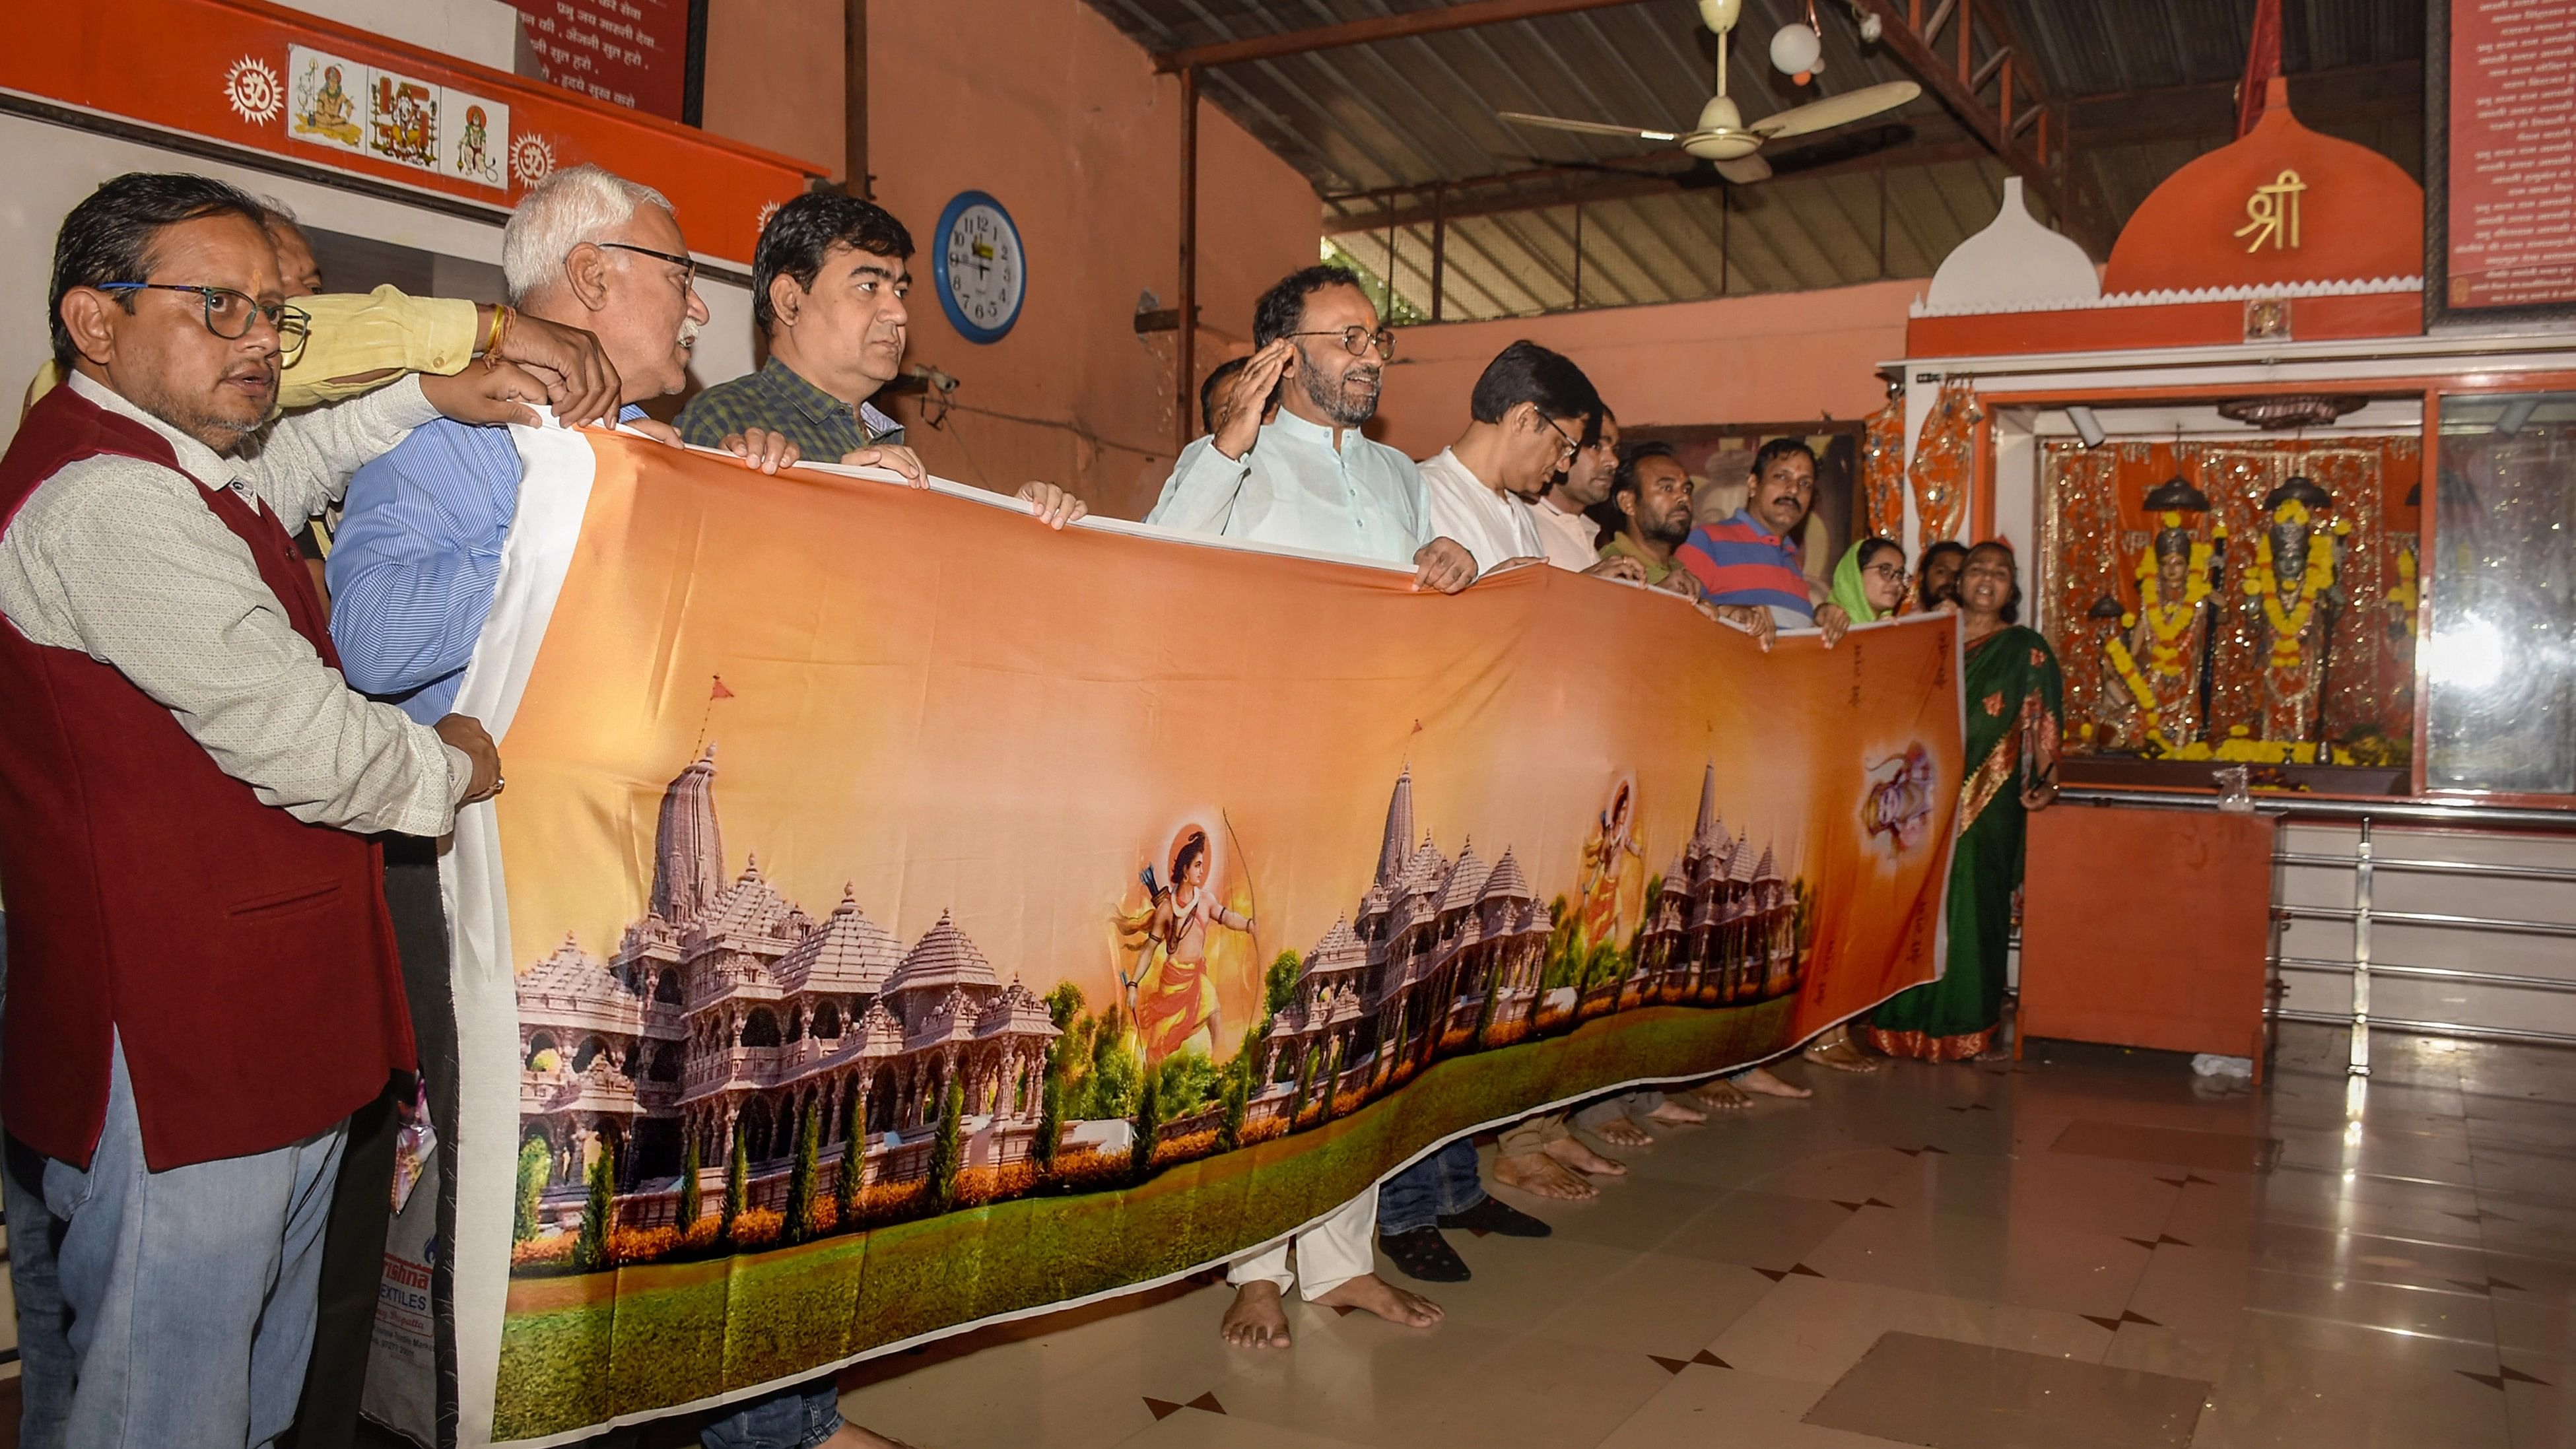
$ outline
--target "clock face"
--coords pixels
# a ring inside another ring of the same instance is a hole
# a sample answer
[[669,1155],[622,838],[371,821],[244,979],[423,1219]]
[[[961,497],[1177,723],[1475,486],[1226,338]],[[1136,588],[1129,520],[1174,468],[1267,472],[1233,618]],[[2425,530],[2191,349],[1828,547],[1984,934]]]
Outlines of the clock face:
[[937,235],[937,275],[941,302],[952,324],[971,341],[991,343],[1010,331],[1023,302],[1026,279],[1024,253],[1019,233],[1000,203],[980,192],[966,192],[954,199],[942,216]]

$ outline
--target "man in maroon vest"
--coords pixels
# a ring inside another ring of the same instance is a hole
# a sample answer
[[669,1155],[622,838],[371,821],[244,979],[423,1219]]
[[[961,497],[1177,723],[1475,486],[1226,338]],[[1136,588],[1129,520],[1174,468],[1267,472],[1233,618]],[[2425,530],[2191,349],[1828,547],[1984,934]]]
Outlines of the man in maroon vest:
[[263,1445],[289,1427],[311,1341],[315,1264],[345,1118],[413,1060],[371,831],[446,834],[457,808],[500,789],[499,757],[479,722],[455,715],[425,727],[344,687],[316,595],[287,534],[337,497],[351,471],[436,414],[474,422],[533,422],[546,385],[508,363],[409,381],[265,428],[284,352],[302,341],[257,201],[202,176],[129,174],[107,182],[67,216],[57,240],[50,294],[52,349],[70,379],[29,412],[0,464],[0,791],[0,882],[6,882],[10,980],[0,1064],[0,1116],[9,1131],[11,1234],[42,1234],[52,1248],[68,1318],[71,1384],[27,1385],[27,1400],[66,1405],[38,1442]]

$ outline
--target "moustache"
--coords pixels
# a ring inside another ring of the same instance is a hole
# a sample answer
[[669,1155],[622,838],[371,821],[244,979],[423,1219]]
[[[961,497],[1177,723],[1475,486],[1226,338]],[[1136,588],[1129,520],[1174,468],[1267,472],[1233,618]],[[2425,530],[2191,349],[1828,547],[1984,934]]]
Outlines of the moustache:
[[700,330],[699,325],[692,321],[683,321],[677,335],[677,345],[683,348],[693,349]]
[[1344,375],[1343,383],[1345,387],[1355,386],[1378,389],[1382,382],[1382,372],[1376,368],[1352,369]]

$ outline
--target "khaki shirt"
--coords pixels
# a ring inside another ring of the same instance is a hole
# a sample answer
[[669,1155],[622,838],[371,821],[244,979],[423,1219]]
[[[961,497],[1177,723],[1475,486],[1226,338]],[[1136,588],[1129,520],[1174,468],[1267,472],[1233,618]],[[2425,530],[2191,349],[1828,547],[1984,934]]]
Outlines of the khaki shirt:
[[[319,294],[292,301],[312,319],[304,348],[282,373],[274,409],[286,412],[354,397],[415,372],[446,376],[458,372],[474,357],[480,329],[476,303],[463,299],[413,298],[388,285],[366,294]],[[21,413],[62,381],[59,369],[50,359],[39,369],[24,395]]]

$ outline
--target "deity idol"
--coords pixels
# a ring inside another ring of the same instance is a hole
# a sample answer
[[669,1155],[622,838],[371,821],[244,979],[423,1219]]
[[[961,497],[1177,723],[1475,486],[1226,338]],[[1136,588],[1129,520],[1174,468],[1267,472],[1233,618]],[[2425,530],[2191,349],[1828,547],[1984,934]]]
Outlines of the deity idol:
[[1214,1057],[1218,1033],[1219,993],[1207,957],[1210,933],[1219,928],[1248,933],[1254,928],[1252,919],[1217,902],[1210,886],[1210,843],[1206,831],[1194,825],[1185,828],[1175,842],[1170,861],[1170,885],[1157,885],[1150,867],[1143,874],[1151,899],[1141,911],[1118,918],[1123,946],[1139,956],[1140,968],[1133,982],[1135,1029],[1148,1067],[1184,1049]]
[[2207,508],[2205,495],[2176,479],[2151,492],[2147,501],[2160,526],[2138,563],[2139,609],[2121,619],[2126,633],[2108,638],[2104,650],[2126,705],[2122,742],[2155,754],[2172,754],[2203,736],[2201,693],[2206,643],[2214,609],[2210,563],[2214,545],[2197,540],[2183,513]]
[[2246,571],[2242,590],[2261,610],[2254,638],[2265,655],[2260,669],[2261,737],[2272,741],[2304,741],[2320,737],[2321,685],[2342,600],[2335,590],[2341,543],[2350,526],[2336,520],[2326,540],[2315,538],[2319,518],[2334,500],[2305,477],[2291,476],[2262,500],[2270,522],[2256,540],[2256,563]]

